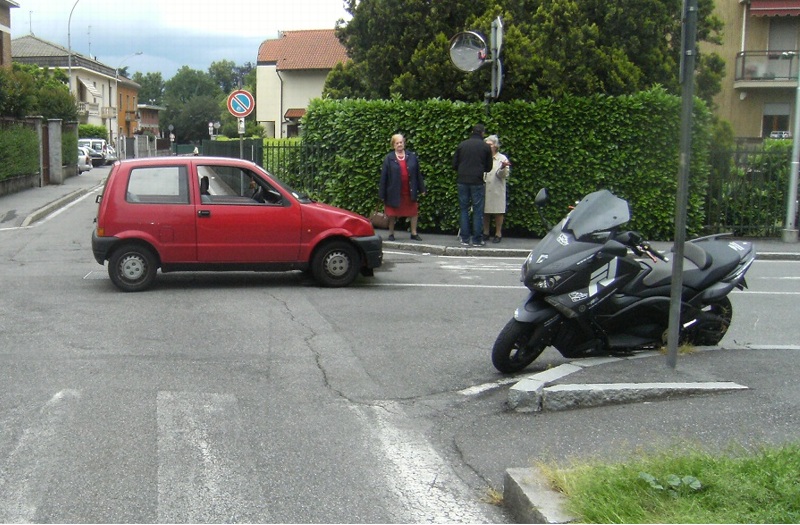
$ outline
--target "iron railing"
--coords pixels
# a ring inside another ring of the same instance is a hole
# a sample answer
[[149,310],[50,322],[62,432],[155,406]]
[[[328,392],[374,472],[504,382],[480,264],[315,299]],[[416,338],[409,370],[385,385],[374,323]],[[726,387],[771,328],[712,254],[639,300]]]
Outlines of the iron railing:
[[711,172],[708,189],[705,199],[705,230],[710,233],[732,232],[735,236],[748,237],[779,237],[784,226],[787,201],[789,162],[788,154],[783,151],[768,151],[760,146],[739,145],[732,149],[711,149]]
[[796,50],[775,50],[771,51],[749,51],[739,52],[736,57],[735,81],[795,81],[798,77],[798,68],[800,64],[800,53]]

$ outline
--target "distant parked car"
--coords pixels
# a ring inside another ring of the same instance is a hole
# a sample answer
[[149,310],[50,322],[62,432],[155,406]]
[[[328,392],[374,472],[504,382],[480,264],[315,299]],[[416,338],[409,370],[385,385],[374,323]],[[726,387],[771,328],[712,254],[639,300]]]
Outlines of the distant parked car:
[[77,163],[78,175],[86,171],[90,171],[92,168],[92,163],[91,156],[87,148],[83,147],[78,147],[78,159]]
[[109,145],[107,148],[106,160],[106,164],[111,164],[117,160],[118,160],[118,157],[116,151],[113,147]]
[[777,139],[788,139],[792,137],[791,132],[787,131],[772,131],[770,134],[770,138]]
[[350,285],[359,275],[370,276],[382,262],[382,241],[367,218],[352,212],[316,202],[282,183],[254,163],[239,159],[196,156],[180,156],[121,160],[112,166],[101,195],[91,244],[95,260],[102,265],[107,261],[110,280],[121,290],[128,292],[143,290],[153,285],[159,267],[163,273],[178,271],[308,271],[322,286],[337,287]]
[[85,139],[79,139],[78,144],[81,146],[89,148],[92,159],[92,163],[95,167],[107,164],[108,144],[104,139],[90,138]]

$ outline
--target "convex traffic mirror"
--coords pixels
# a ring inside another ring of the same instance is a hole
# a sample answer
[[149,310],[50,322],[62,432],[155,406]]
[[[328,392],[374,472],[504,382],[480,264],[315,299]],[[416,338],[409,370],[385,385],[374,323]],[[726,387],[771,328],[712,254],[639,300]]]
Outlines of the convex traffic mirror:
[[450,58],[454,65],[459,69],[466,72],[471,72],[476,70],[482,66],[487,60],[488,56],[488,48],[485,39],[479,34],[473,31],[466,31],[457,34],[450,40]]

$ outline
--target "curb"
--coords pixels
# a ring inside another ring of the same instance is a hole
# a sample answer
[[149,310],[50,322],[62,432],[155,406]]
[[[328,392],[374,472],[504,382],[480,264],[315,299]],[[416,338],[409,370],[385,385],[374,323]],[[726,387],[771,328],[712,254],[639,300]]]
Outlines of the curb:
[[505,471],[503,497],[504,505],[518,523],[533,523],[558,524],[574,522],[575,518],[567,513],[563,509],[566,499],[562,494],[552,489],[549,483],[537,468],[513,468]]
[[[606,357],[588,358],[559,365],[551,369],[524,377],[509,389],[507,405],[511,410],[518,413],[569,410],[579,408],[588,408],[612,404],[636,403],[653,399],[747,390],[748,387],[729,382],[665,383],[621,383],[553,384],[576,372],[595,366],[631,359],[639,359],[662,355],[655,351],[646,351],[630,357]],[[503,496],[504,506],[518,523],[534,523],[563,524],[572,522],[576,519],[564,510],[566,499],[564,495],[553,489],[538,467],[505,469]]]
[[[412,244],[408,243],[383,240],[383,246],[385,250],[386,248],[410,252],[424,253],[436,255],[453,256],[490,256],[494,257],[523,258],[527,257],[531,250],[529,249],[508,249],[489,247],[475,247],[445,246],[425,244]],[[795,261],[800,259],[800,252],[756,252],[756,260]]]
[[678,396],[690,396],[746,390],[749,388],[737,383],[722,381],[614,383],[555,383],[572,374],[595,366],[628,360],[661,356],[659,351],[641,351],[633,355],[624,357],[608,356],[582,359],[559,365],[551,369],[525,376],[513,385],[508,391],[507,404],[512,411],[520,413],[560,411],[609,405],[635,403]]
[[65,206],[77,200],[92,191],[94,188],[87,189],[83,189],[77,190],[59,199],[50,203],[28,215],[22,222],[21,227],[27,227],[34,222],[38,221]]
[[389,248],[404,251],[450,256],[475,256],[514,257],[526,257],[530,253],[530,249],[502,249],[486,247],[475,247],[445,246],[425,244],[414,244],[383,240],[383,245],[384,249]]

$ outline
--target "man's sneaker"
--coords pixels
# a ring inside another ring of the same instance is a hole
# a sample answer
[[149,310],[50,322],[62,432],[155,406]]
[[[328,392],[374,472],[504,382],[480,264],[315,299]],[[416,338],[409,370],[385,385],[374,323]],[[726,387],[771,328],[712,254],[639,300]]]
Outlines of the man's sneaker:
[[465,246],[466,247],[470,246],[470,242],[463,240],[460,241],[461,246]]
[[482,239],[473,243],[473,246],[480,247],[485,246],[485,243]]

